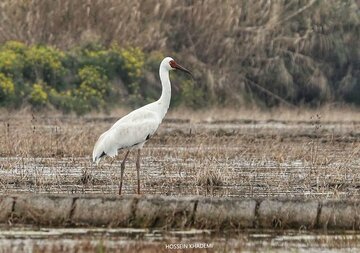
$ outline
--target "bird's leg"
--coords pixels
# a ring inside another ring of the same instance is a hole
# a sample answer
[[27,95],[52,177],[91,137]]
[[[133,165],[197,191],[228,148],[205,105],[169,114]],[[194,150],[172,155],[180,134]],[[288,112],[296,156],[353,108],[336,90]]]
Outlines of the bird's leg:
[[130,150],[128,151],[127,152],[121,164],[121,174],[119,188],[119,195],[121,195],[122,186],[123,178],[124,171],[125,167],[125,163],[128,156],[130,152]]
[[140,194],[140,177],[139,173],[140,169],[140,149],[138,149],[138,153],[136,162],[137,174],[138,191],[138,194]]

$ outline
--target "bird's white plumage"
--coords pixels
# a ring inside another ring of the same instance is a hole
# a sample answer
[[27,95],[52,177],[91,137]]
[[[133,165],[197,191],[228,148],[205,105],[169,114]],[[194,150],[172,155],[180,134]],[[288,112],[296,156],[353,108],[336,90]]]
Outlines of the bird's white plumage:
[[157,101],[142,107],[128,114],[119,120],[108,130],[101,135],[95,145],[93,152],[93,161],[98,163],[104,154],[113,157],[117,155],[119,149],[143,148],[142,147],[149,137],[153,135],[159,126],[169,107],[171,95],[171,89],[169,77],[169,72],[172,68],[169,63],[174,60],[167,56],[160,64],[159,72],[162,85],[162,94],[159,100]]
[[104,152],[107,156],[113,157],[117,155],[119,149],[123,149],[137,147],[141,147],[146,141],[150,136],[154,134],[161,122],[161,119],[154,112],[147,110],[136,110],[117,121],[110,129],[102,134],[99,138],[95,145],[93,153],[93,160],[98,162],[100,157]]

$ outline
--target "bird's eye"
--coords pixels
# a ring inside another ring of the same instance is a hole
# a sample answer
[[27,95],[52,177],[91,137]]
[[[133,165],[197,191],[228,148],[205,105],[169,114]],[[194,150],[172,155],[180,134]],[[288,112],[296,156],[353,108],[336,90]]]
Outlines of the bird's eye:
[[172,59],[169,63],[172,68],[176,68],[177,65],[175,61],[173,60]]

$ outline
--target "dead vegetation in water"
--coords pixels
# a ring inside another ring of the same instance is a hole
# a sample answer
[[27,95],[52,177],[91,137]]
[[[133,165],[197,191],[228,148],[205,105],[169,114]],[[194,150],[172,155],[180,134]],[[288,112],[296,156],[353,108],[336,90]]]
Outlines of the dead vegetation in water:
[[[205,114],[196,121],[184,120],[184,116],[171,111],[169,117],[182,120],[165,120],[155,136],[148,142],[143,150],[141,178],[143,192],[151,194],[179,195],[198,194],[224,196],[243,196],[247,197],[270,196],[335,198],[340,197],[355,197],[360,195],[360,177],[357,172],[360,165],[359,122],[343,120],[330,121],[328,115],[317,118],[315,112],[312,119],[304,120],[296,115],[280,122],[271,121],[285,116],[281,112],[279,117],[259,113],[258,118],[268,118],[268,120],[248,121],[241,115],[231,120],[210,122],[204,120]],[[105,159],[98,168],[91,161],[91,154],[94,143],[100,134],[111,126],[116,117],[105,118],[96,115],[79,118],[68,116],[49,116],[17,114],[1,118],[0,130],[5,134],[0,136],[1,168],[0,192],[39,192],[116,193],[120,174],[120,164],[123,154],[114,159]],[[125,172],[124,185],[126,193],[135,193],[136,179],[135,158],[131,153]],[[358,114],[350,112],[354,119],[358,118]],[[195,112],[189,114],[189,118],[199,114]],[[211,115],[215,118],[221,118],[221,115]],[[351,117],[344,113],[346,120]]]
[[224,180],[220,169],[213,169],[205,168],[199,170],[196,176],[196,185],[199,186],[214,187],[221,186],[224,184]]

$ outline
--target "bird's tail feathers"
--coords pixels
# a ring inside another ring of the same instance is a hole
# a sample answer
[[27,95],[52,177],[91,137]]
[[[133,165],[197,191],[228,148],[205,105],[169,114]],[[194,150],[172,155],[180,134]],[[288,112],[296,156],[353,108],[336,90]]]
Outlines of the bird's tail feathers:
[[108,132],[104,132],[99,138],[94,147],[93,154],[93,162],[96,162],[97,166],[103,156],[115,157],[118,153],[118,148],[117,150],[116,145],[111,145],[111,141],[110,144],[107,140],[106,135]]
[[97,156],[93,155],[93,159],[92,160],[94,164],[95,162],[97,166],[100,160]]
[[93,154],[93,162],[97,163],[95,164],[98,165],[101,159],[105,154],[105,152],[99,152],[98,150],[94,149]]
[[95,165],[98,165],[101,159],[102,158],[94,157],[93,158],[93,162],[97,164]]

